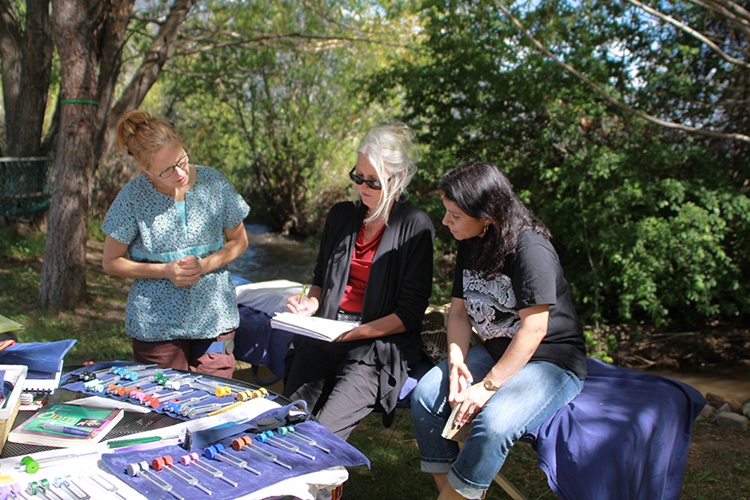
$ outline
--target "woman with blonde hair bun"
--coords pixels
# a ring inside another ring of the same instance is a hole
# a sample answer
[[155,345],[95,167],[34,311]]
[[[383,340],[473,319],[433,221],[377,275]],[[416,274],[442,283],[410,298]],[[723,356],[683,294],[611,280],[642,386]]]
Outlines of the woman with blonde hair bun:
[[103,254],[103,269],[109,274],[133,279],[126,309],[126,331],[132,337],[133,353],[136,362],[231,377],[234,368],[233,339],[239,320],[235,295],[227,265],[246,250],[248,243],[243,221],[249,211],[249,207],[224,176],[214,169],[190,163],[185,147],[173,125],[163,118],[134,109],[122,116],[117,123],[117,145],[136,160],[144,173],[131,181],[121,190],[106,216],[101,229],[107,234]]

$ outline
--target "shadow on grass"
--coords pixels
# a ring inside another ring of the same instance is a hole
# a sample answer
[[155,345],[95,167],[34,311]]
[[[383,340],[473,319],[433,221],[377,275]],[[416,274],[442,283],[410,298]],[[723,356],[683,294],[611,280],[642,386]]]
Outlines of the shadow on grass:
[[[398,410],[392,428],[384,429],[381,414],[371,414],[360,423],[349,438],[349,442],[365,454],[371,461],[371,470],[363,466],[349,469],[350,477],[344,488],[344,500],[375,500],[392,499],[433,500],[437,498],[438,492],[431,476],[420,471],[419,451],[414,436],[410,410]],[[525,494],[528,499],[555,499],[556,497],[548,487],[544,473],[536,466],[536,454],[529,445],[519,444],[512,449],[503,468],[503,472],[509,480]],[[494,482],[487,491],[486,500],[503,500],[512,498]]]
[[[77,342],[65,358],[65,364],[75,365],[90,361],[132,360],[131,338],[125,333],[124,320],[128,289],[127,280],[105,275],[96,257],[87,259],[87,301],[74,311],[52,312],[37,308],[37,297],[40,283],[41,257],[43,250],[43,237],[35,234],[22,237],[13,234],[6,227],[0,235],[4,241],[0,248],[0,313],[26,327],[17,334],[20,342],[49,342],[75,338]],[[92,241],[93,255],[100,254],[100,245]]]

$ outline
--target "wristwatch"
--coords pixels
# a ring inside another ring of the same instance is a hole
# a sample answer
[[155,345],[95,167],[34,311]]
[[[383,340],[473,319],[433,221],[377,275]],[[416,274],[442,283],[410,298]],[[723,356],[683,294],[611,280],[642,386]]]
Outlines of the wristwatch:
[[495,383],[495,382],[488,378],[483,379],[483,386],[486,390],[491,391],[496,391],[501,387]]

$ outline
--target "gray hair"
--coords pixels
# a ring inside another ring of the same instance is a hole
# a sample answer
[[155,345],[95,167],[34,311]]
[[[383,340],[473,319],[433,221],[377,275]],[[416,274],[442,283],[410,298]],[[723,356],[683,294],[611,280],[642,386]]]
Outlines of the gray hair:
[[413,142],[415,134],[408,126],[402,123],[392,123],[372,128],[367,134],[358,147],[357,152],[365,156],[376,171],[378,179],[382,186],[382,193],[377,206],[373,213],[367,218],[366,222],[370,222],[383,215],[388,222],[388,210],[392,203],[405,193],[407,187],[417,170],[416,163],[419,157],[419,153]]

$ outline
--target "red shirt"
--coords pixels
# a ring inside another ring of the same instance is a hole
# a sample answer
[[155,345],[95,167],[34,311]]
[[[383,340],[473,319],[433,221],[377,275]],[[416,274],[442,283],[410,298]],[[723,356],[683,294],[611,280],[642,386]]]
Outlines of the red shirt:
[[347,284],[339,307],[346,311],[356,313],[361,313],[362,309],[365,290],[370,271],[371,265],[380,243],[385,227],[384,225],[371,240],[365,243],[364,238],[365,228],[363,224],[359,231],[351,263]]

